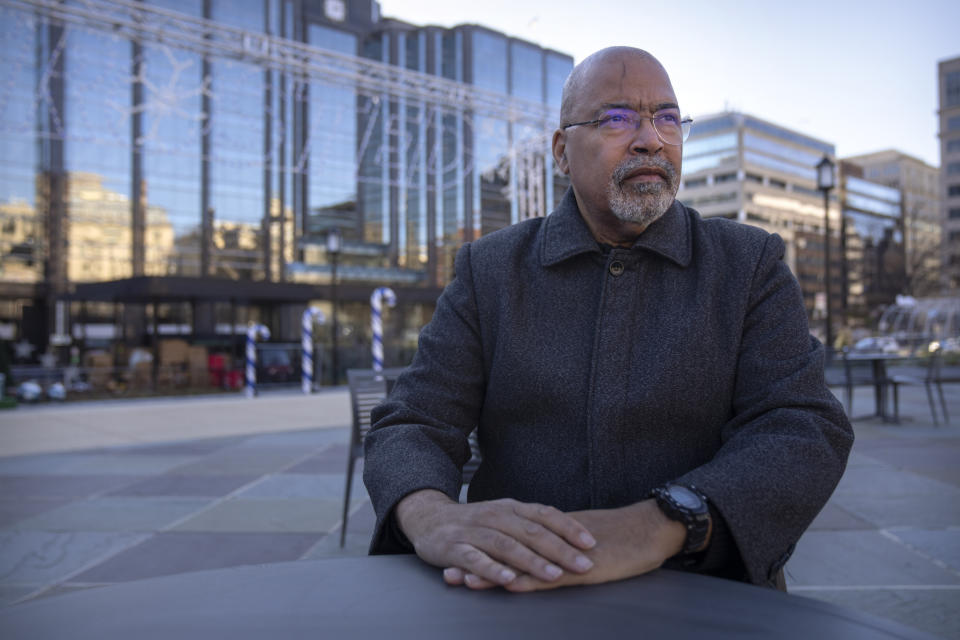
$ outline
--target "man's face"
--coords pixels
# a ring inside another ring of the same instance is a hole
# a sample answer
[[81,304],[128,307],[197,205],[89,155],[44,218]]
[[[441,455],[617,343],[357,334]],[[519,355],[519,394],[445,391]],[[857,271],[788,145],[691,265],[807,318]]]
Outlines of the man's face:
[[672,204],[679,186],[682,157],[682,145],[667,144],[658,135],[649,118],[658,112],[669,112],[679,115],[679,108],[668,76],[657,62],[633,53],[610,54],[591,65],[574,100],[567,124],[594,120],[630,110],[642,117],[639,128],[616,128],[585,125],[571,127],[557,133],[554,139],[554,153],[560,169],[570,175],[579,206],[591,227],[617,225],[640,232],[664,213]]

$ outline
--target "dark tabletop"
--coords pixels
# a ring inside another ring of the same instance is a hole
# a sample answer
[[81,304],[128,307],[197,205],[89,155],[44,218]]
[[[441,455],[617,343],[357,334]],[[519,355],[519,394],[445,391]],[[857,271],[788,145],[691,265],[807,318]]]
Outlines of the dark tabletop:
[[481,592],[445,586],[439,571],[410,556],[382,556],[262,565],[176,575],[86,590],[37,600],[0,610],[0,638],[137,638],[231,638],[303,638],[452,639],[549,638],[670,638],[779,638],[828,639],[928,638],[924,634],[885,620],[819,601],[729,581],[663,570],[621,582],[528,594],[512,594],[499,589]]

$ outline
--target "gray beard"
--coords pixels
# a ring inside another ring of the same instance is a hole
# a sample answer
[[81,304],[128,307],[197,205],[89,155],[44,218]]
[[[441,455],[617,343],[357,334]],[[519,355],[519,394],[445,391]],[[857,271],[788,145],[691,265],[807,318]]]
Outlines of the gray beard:
[[[628,161],[617,167],[607,187],[608,202],[612,213],[620,220],[638,224],[645,228],[661,217],[671,206],[675,198],[678,184],[676,172],[671,164],[664,160],[653,160],[648,162],[638,161]],[[652,166],[662,169],[667,175],[666,182],[622,184],[628,173],[638,168]]]

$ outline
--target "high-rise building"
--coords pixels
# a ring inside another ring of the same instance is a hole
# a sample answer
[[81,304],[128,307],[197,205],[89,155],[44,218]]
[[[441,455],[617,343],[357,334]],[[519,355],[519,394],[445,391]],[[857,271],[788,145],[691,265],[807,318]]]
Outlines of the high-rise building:
[[[817,190],[816,167],[823,157],[835,158],[835,150],[832,144],[747,114],[728,112],[715,115],[695,118],[690,137],[683,148],[683,179],[678,198],[707,217],[720,216],[759,226],[784,238],[787,248],[786,261],[799,280],[813,331],[825,334],[824,204],[822,192]],[[831,306],[835,325],[842,312],[839,253],[840,221],[835,191],[829,202],[831,248],[836,248],[831,257]]]
[[866,179],[863,168],[856,164],[841,160],[839,175],[839,195],[842,214],[840,230],[840,271],[833,274],[841,283],[841,311],[844,324],[856,328],[874,328],[885,307],[894,304],[897,296],[906,290],[906,260],[904,222],[904,197],[900,189]]
[[[384,321],[409,353],[441,287],[451,278],[454,252],[463,242],[525,218],[549,212],[568,183],[554,170],[549,137],[557,123],[562,85],[573,64],[572,57],[473,24],[447,28],[414,25],[383,17],[374,0],[145,0],[126,4],[94,0],[63,4],[25,0],[0,11],[0,338],[25,339],[42,350],[65,316],[74,341],[93,334],[137,344],[155,344],[158,335],[182,334],[214,344],[220,335],[229,343],[248,320],[268,324],[276,340],[299,341],[301,313],[307,305],[321,307],[329,319],[337,295],[342,345],[369,344],[369,296],[376,285],[396,288],[400,309]],[[338,251],[327,250],[327,239],[336,229],[344,240]],[[344,356],[341,366],[368,362]],[[317,334],[330,343],[329,327]]]
[[944,285],[949,291],[960,291],[960,57],[939,61],[938,69],[940,137],[941,181],[943,232],[943,245]]
[[903,197],[903,229],[905,248],[905,284],[902,293],[915,297],[930,297],[939,294],[941,286],[941,258],[942,228],[941,195],[939,181],[940,171],[919,159],[895,150],[885,150],[872,153],[845,158],[845,162],[859,166],[862,170],[862,178],[874,183],[886,185],[901,190]]

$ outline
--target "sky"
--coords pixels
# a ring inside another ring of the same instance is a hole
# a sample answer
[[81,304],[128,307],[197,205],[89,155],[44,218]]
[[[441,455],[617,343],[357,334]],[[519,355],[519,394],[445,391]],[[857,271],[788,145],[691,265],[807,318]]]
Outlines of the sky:
[[479,24],[573,56],[575,64],[594,51],[614,44],[644,48],[665,64],[683,111],[695,118],[732,109],[779,124],[835,145],[839,158],[893,148],[939,167],[937,62],[960,56],[960,0],[906,0],[892,1],[808,0],[804,2],[691,0],[661,3],[554,0],[380,0],[381,14],[420,26],[435,25]]

